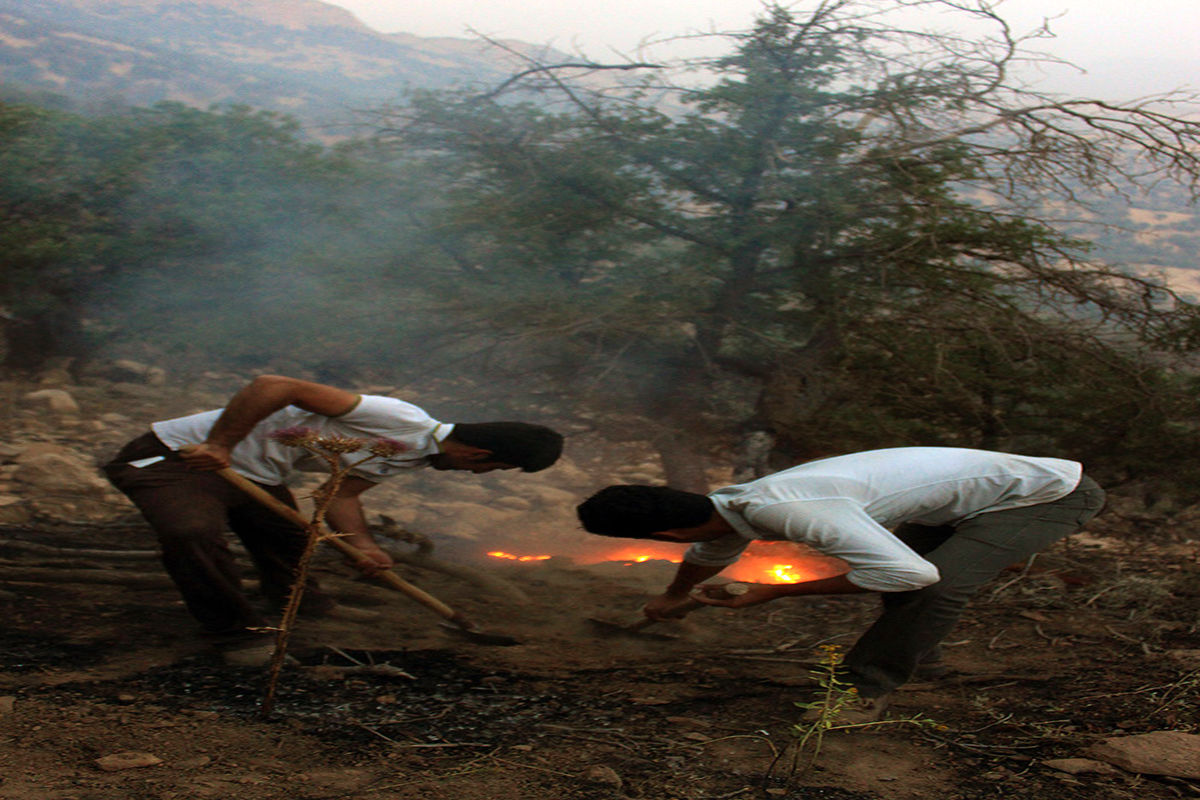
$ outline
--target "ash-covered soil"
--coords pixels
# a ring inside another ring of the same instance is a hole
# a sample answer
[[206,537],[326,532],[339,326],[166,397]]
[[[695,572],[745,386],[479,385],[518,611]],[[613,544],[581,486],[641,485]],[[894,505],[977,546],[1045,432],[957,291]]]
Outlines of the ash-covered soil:
[[[1045,765],[1047,760],[1082,756],[1090,745],[1109,736],[1161,730],[1196,730],[1200,716],[1200,573],[1194,545],[1130,544],[1109,522],[1037,559],[1029,571],[1005,574],[983,594],[949,644],[950,675],[936,683],[914,683],[897,695],[892,718],[932,720],[829,733],[819,747],[796,752],[797,727],[821,643],[848,645],[873,615],[874,597],[785,601],[739,612],[703,608],[680,623],[654,625],[644,636],[612,635],[588,619],[631,623],[645,597],[666,582],[673,567],[663,562],[579,565],[561,557],[539,562],[475,564],[485,581],[402,565],[400,573],[474,619],[483,631],[515,637],[516,646],[490,646],[441,627],[437,616],[390,590],[357,579],[331,555],[317,563],[322,583],[355,614],[299,622],[269,715],[262,714],[266,671],[226,666],[197,632],[169,584],[139,551],[154,545],[140,526],[13,528],[0,532],[0,560],[25,569],[0,592],[0,798],[11,800],[354,798],[445,800],[630,798],[694,800],[745,797],[847,800],[910,798],[1168,798],[1198,796],[1196,781],[1125,773],[1072,775]],[[29,544],[133,552],[113,559],[29,552]],[[149,765],[105,772],[96,760],[125,751],[148,755]]]

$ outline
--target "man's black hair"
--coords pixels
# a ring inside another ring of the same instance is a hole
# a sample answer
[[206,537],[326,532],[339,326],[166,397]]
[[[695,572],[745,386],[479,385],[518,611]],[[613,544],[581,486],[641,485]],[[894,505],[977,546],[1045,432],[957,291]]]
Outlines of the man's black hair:
[[577,514],[585,530],[599,535],[634,538],[648,538],[655,532],[697,526],[707,522],[715,511],[715,506],[707,496],[660,486],[636,485],[613,485],[598,492],[577,506]]
[[480,423],[456,423],[448,438],[470,446],[485,449],[492,453],[492,460],[519,467],[526,472],[536,472],[547,468],[555,463],[561,455],[563,447],[563,435],[545,426],[521,422],[501,421]]

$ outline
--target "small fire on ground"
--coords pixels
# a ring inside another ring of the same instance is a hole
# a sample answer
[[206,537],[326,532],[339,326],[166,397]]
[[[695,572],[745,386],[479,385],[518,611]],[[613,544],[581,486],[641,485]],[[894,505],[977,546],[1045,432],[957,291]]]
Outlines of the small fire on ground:
[[[751,545],[737,562],[721,571],[723,576],[736,581],[777,584],[802,582],[840,574],[846,570],[840,561],[808,551],[794,543],[772,542],[756,542]],[[677,546],[638,542],[602,554],[589,557],[584,563],[617,563],[629,565],[654,561],[681,562],[682,552]],[[550,559],[552,555],[518,555],[501,551],[492,551],[486,554],[493,558],[522,562],[542,561]]]
[[550,555],[528,555],[520,556],[501,551],[491,551],[486,554],[490,557],[523,562],[548,560],[553,557]]

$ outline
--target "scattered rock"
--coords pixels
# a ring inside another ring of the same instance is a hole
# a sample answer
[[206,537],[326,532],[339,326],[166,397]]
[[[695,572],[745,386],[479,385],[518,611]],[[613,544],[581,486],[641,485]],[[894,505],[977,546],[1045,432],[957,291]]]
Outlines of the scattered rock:
[[528,511],[533,508],[533,504],[525,498],[510,495],[497,498],[493,501],[493,505],[500,508],[519,511]]
[[38,376],[37,380],[39,385],[47,387],[52,387],[70,385],[73,383],[73,378],[67,366],[52,366],[42,371]]
[[531,498],[536,502],[553,507],[566,505],[573,508],[579,500],[578,496],[573,492],[551,486],[543,485],[531,487],[525,496]]
[[125,751],[104,756],[93,761],[100,769],[111,772],[159,765],[163,763],[161,759],[149,753],[133,751]]
[[69,392],[61,389],[41,389],[24,394],[24,400],[43,404],[56,414],[67,416],[74,416],[80,413],[79,405]]
[[580,777],[587,781],[609,787],[619,791],[623,785],[623,780],[617,772],[610,767],[602,765],[594,765],[586,769],[582,772]]
[[160,399],[160,390],[154,387],[139,383],[125,382],[115,382],[109,385],[110,392],[114,395],[137,399],[152,400]]
[[48,442],[37,442],[18,448],[12,459],[15,463],[19,464],[34,460],[44,455],[52,453],[62,455],[66,455],[70,453],[69,449],[61,445]]
[[1130,772],[1142,774],[1162,775],[1184,779],[1200,779],[1200,735],[1176,731],[1158,731],[1151,733],[1107,739],[1089,748],[1088,754]]
[[1084,758],[1066,758],[1062,759],[1051,759],[1042,762],[1044,766],[1074,775],[1091,773],[1096,774],[1113,774],[1119,772],[1116,768],[1105,762]]
[[[322,795],[335,794],[349,794],[356,793],[364,789],[374,781],[376,777],[374,773],[361,769],[350,768],[346,769],[314,770],[301,773],[298,777],[315,789],[319,789]],[[313,792],[303,791],[304,795],[312,796]]]
[[93,370],[94,374],[109,381],[122,382],[142,383],[154,386],[164,385],[166,381],[166,371],[159,367],[149,366],[138,361],[127,359],[116,359],[109,364]]
[[76,456],[64,453],[47,452],[27,460],[22,456],[18,469],[12,474],[15,480],[41,492],[61,492],[81,494],[101,494],[108,491],[109,486],[97,473],[96,467]]
[[0,699],[0,716],[11,714],[14,709],[16,698],[15,696],[2,696]]

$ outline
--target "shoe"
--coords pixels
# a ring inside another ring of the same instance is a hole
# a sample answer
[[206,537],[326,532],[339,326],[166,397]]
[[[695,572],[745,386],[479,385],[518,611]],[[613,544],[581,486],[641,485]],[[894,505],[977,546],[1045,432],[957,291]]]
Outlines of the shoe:
[[891,693],[873,697],[859,697],[848,699],[831,711],[825,703],[807,708],[801,718],[803,722],[816,722],[820,720],[826,721],[829,727],[842,727],[863,725],[879,721],[890,704]]
[[246,642],[221,649],[221,658],[226,665],[237,667],[263,667],[270,663],[275,651],[275,644],[274,639]]
[[[254,633],[242,628],[239,632],[223,636],[216,636],[213,644],[225,665],[236,667],[264,667],[270,664],[275,652],[276,637],[263,632]],[[300,662],[290,655],[285,655],[284,664],[296,665]]]

